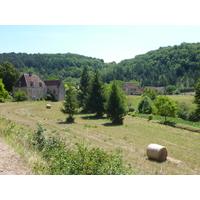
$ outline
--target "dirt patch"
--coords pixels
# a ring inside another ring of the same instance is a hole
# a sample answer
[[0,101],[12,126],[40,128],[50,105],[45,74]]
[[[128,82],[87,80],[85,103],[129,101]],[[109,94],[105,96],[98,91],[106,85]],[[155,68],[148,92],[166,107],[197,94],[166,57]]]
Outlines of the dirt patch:
[[33,173],[30,169],[26,167],[20,155],[15,152],[15,151],[0,138],[0,175],[33,175]]
[[167,160],[174,163],[179,164],[181,163],[181,161],[170,157],[167,157]]

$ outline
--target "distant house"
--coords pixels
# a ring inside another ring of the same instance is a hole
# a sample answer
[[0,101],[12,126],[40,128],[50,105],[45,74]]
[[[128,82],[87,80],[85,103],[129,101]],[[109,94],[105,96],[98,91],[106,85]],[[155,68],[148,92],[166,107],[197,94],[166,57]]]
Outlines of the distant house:
[[30,71],[29,74],[23,74],[17,82],[13,87],[13,95],[14,93],[14,92],[23,91],[25,91],[27,96],[27,100],[31,100],[44,99],[46,98],[47,94],[53,94],[55,98],[56,101],[63,101],[64,99],[65,93],[65,89],[63,84],[61,80],[42,81],[37,75],[33,75]]
[[157,93],[161,93],[165,94],[166,92],[166,88],[164,87],[153,87],[147,86],[149,87],[144,87],[142,90],[146,89],[144,88],[154,89]]
[[125,82],[122,87],[122,89],[125,93],[127,95],[140,95],[142,94],[142,90],[140,86],[140,85],[132,83],[133,82]]
[[61,79],[59,80],[45,80],[44,82],[47,88],[47,94],[52,94],[54,97],[56,101],[64,101],[65,93],[65,88],[63,84]]

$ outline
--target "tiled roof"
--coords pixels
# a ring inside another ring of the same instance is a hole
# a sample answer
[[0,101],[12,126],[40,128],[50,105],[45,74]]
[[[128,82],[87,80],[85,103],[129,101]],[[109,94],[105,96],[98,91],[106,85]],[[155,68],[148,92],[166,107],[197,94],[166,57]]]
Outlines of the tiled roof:
[[60,80],[45,80],[44,82],[47,87],[59,87],[60,83]]
[[149,86],[147,87],[143,87],[146,88],[153,89],[158,91],[161,90],[165,91],[165,87],[153,87]]
[[45,84],[44,83],[37,75],[23,74],[21,77],[14,86],[17,87],[24,87],[29,86],[29,87],[33,85],[35,87],[45,87]]
[[141,89],[140,85],[132,83],[133,82],[125,82],[124,85],[124,87],[126,87],[130,89],[133,89],[131,88],[136,89],[137,93],[142,93],[142,89]]

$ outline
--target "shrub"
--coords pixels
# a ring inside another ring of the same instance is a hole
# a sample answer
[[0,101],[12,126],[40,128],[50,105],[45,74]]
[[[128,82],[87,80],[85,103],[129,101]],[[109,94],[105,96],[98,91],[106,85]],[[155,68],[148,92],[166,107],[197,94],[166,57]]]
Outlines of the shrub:
[[0,80],[0,98],[7,99],[8,95],[8,91],[5,89],[5,85],[3,83],[1,77]]
[[32,142],[36,147],[37,148],[40,150],[43,150],[45,146],[45,138],[43,134],[45,130],[46,130],[42,124],[37,123],[38,129],[34,134],[33,138],[33,142]]
[[5,99],[4,98],[0,98],[0,103],[5,103]]
[[26,93],[23,91],[17,91],[19,92],[14,92],[14,100],[17,101],[25,101],[27,98]]
[[147,96],[143,96],[138,105],[138,109],[139,113],[144,114],[151,114],[152,112],[152,107],[153,103],[151,99]]
[[44,99],[47,101],[55,101],[55,98],[53,94],[47,94],[46,98]]
[[176,103],[178,107],[177,113],[178,117],[183,119],[187,120],[189,111],[189,109],[188,105],[184,102],[179,103],[179,102],[176,101]]
[[48,164],[48,173],[54,175],[97,175],[103,175],[132,174],[130,164],[128,167],[124,165],[126,162],[122,160],[121,150],[116,150],[116,153],[111,153],[111,154],[106,151],[102,149],[93,147],[94,148],[90,148],[83,142],[79,142],[75,144],[75,148],[67,148],[65,142],[60,139],[52,137],[45,137],[43,134],[46,129],[40,124],[36,124],[38,125],[38,129],[35,133],[32,143],[41,154]]
[[153,115],[149,115],[148,120],[152,120],[153,119]]

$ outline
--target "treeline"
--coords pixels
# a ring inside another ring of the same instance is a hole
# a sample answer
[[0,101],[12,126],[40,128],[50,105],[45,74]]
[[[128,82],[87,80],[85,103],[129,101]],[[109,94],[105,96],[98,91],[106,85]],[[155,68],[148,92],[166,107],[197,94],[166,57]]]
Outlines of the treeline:
[[139,55],[132,59],[123,60],[118,64],[114,62],[110,63],[105,63],[103,59],[99,59],[70,53],[62,54],[37,54],[15,53],[6,53],[0,54],[0,66],[3,62],[7,61],[11,63],[22,73],[26,73],[29,71],[39,75],[42,79],[46,79],[50,77],[57,77],[61,76],[65,79],[71,80],[79,83],[80,78],[83,66],[87,65],[89,72],[93,71],[96,68],[100,69],[102,80],[107,83],[115,79],[117,80],[126,81],[134,80],[139,82],[143,86],[161,86],[174,85],[182,91],[189,91],[194,88],[194,86],[200,76],[200,43],[183,43],[179,45],[165,47],[161,47],[157,50],[151,51],[143,55]]
[[151,51],[145,54],[136,56],[135,58],[123,61],[118,64],[115,70],[119,71],[117,79],[121,80],[129,80],[133,79],[141,83],[142,86],[161,86],[174,85],[181,89],[182,88],[189,88],[194,87],[197,81],[200,76],[200,43],[193,44],[187,43],[183,43],[180,45],[176,45],[172,47],[171,46],[167,47],[161,47],[157,50]]
[[90,57],[83,56],[81,55],[68,53],[64,54],[38,54],[16,53],[12,52],[14,53],[6,53],[0,54],[0,64],[2,64],[7,61],[11,63],[22,73],[27,73],[31,71],[35,74],[39,75],[42,79],[46,79],[50,77],[62,77],[64,78],[69,77],[76,78],[80,78],[82,71],[81,67],[82,68],[85,64],[89,67],[90,72],[91,70],[92,72],[93,68],[97,68],[102,69],[105,65],[103,60]]

